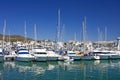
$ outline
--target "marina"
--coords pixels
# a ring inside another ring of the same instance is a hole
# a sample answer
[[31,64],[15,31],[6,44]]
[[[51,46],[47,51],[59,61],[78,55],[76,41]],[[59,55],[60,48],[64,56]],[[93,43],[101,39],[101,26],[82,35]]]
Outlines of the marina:
[[56,0],[0,0],[0,80],[120,80],[120,22],[120,1],[114,0]]
[[[25,61],[29,62],[34,61],[32,62],[40,61],[38,62],[47,61],[61,61],[61,60],[63,61],[68,60],[66,61],[72,60],[72,61],[89,60],[107,60],[120,59],[120,52],[119,48],[120,46],[119,42],[120,44],[120,40],[119,38],[114,42],[112,42],[111,44],[117,44],[116,46],[112,45],[112,50],[110,46],[109,47],[105,46],[103,49],[103,47],[99,47],[99,49],[95,47],[93,47],[97,44],[89,43],[84,45],[81,41],[81,43],[79,43],[79,46],[77,45],[78,43],[79,42],[72,43],[72,44],[70,43],[68,41],[67,45],[64,45],[64,43],[60,44],[57,45],[58,48],[56,49],[55,50],[54,45],[57,43],[55,43],[51,41],[52,42],[45,42],[46,45],[41,46],[39,46],[43,44],[42,42],[42,44],[38,42],[36,43],[35,42],[36,41],[32,41],[32,45],[31,42],[26,44],[27,43],[19,42],[15,42],[8,45],[7,44],[9,43],[5,42],[4,44],[4,48],[1,48],[0,51],[0,60],[1,62],[8,61]],[[34,46],[36,47],[33,47],[34,42],[35,43],[36,44],[38,44]],[[52,45],[50,45],[48,44],[52,43]],[[105,44],[105,43],[101,44],[103,43],[100,44],[103,45]],[[72,45],[74,44],[75,44],[78,46]],[[77,49],[72,49],[73,47]],[[49,45],[49,47],[45,47],[47,46]],[[87,50],[83,50],[85,49],[87,48]],[[110,43],[107,43],[106,44],[109,44],[110,44]],[[70,46],[71,45],[73,46]]]
[[[73,40],[66,41],[62,41],[63,37],[62,38],[63,34],[61,28],[61,13],[59,8],[58,11],[58,15],[57,26],[56,31],[57,31],[55,35],[56,39],[54,40],[46,40],[46,39],[42,41],[37,39],[37,27],[35,23],[34,26],[34,39],[31,39],[27,40],[27,36],[26,21],[24,23],[24,37],[20,36],[24,39],[20,41],[19,39],[13,39],[16,41],[11,41],[10,38],[10,34],[9,36],[9,40],[8,40],[5,38],[9,35],[4,34],[6,33],[6,20],[4,20],[3,34],[0,43],[0,62],[15,60],[14,61],[32,62],[36,62],[53,61],[65,61],[69,62],[79,60],[77,61],[84,60],[105,60],[120,59],[120,37],[117,37],[117,39],[113,41],[108,41],[106,40],[107,36],[107,28],[105,27],[104,41],[103,39],[102,41],[103,35],[104,34],[100,34],[100,30],[101,31],[98,27],[98,41],[94,42],[87,40],[87,25],[86,16],[84,16],[82,23],[82,41],[80,41],[76,40],[76,32],[75,35],[75,39]],[[20,37],[18,34],[17,37]]]
[[[34,41],[32,41],[28,43],[20,42],[21,41],[12,43],[10,43],[10,41],[8,46],[8,42],[4,42],[4,48],[0,48],[0,60],[1,62],[8,61],[24,61],[31,62],[31,61],[35,62],[40,61],[38,62],[47,61],[67,61],[72,60],[72,61],[89,60],[107,60],[120,59],[120,48],[119,50],[120,44],[120,40],[118,37],[116,41],[111,43],[104,43],[104,42],[98,45],[100,45],[105,47],[94,47],[99,43],[91,43],[91,42],[86,44],[82,42],[73,41],[72,43],[70,42],[65,42],[68,44],[66,44],[63,42],[59,43],[56,48],[53,47],[57,44],[55,42],[49,41],[49,42],[47,41],[43,43],[42,41],[41,43]],[[103,44],[109,45],[107,44],[112,44],[112,48],[109,46],[103,46],[105,45]],[[42,44],[46,44],[47,45],[42,45]],[[116,44],[118,45],[113,45]],[[79,43],[79,47],[78,45]],[[73,48],[74,46],[74,50]],[[73,45],[74,44],[76,45]]]

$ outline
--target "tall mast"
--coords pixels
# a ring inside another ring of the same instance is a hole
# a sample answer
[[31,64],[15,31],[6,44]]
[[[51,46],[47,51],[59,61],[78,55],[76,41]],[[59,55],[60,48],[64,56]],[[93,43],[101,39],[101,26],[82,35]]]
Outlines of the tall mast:
[[107,39],[107,27],[105,27],[105,42]]
[[57,44],[60,40],[60,9],[58,9],[58,20],[57,24],[57,28],[56,32],[57,30],[56,35],[55,46],[54,47],[56,51],[58,48]]
[[84,21],[82,22],[83,30],[83,51],[85,54],[85,38],[84,27]]
[[58,11],[58,18],[57,31],[57,42],[59,42],[60,36],[60,8]]
[[84,44],[83,48],[84,46],[84,52],[85,54],[85,49],[86,37],[86,17],[84,17],[84,20],[82,24],[83,26],[83,46]]
[[80,32],[80,42],[82,42],[83,36],[82,38],[83,34],[82,29]]
[[100,30],[98,26],[98,43],[97,44],[99,49],[99,45],[100,35]]
[[10,41],[10,30],[9,32],[9,43]]
[[84,18],[83,24],[82,22],[83,26],[83,41],[86,42],[86,15]]
[[4,48],[4,45],[5,37],[6,25],[6,20],[4,20],[4,24],[3,33],[3,43],[2,48]]
[[64,23],[61,31],[61,39],[59,40],[64,41],[64,33],[65,25]]
[[34,34],[35,44],[36,46],[37,37],[36,26],[36,24],[34,24]]
[[74,35],[74,39],[76,42],[76,31]]
[[25,20],[24,27],[25,32],[24,35],[25,33],[25,38],[24,42],[27,42],[27,35],[26,26],[26,22]]
[[100,31],[100,41],[103,41],[103,33],[104,32]]

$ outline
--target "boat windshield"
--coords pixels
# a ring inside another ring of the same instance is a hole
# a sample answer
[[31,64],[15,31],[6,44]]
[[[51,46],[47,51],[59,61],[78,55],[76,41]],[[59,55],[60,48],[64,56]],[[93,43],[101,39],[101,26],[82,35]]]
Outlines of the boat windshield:
[[35,52],[35,54],[46,54],[48,53],[42,52]]
[[29,54],[29,52],[20,52],[17,54]]

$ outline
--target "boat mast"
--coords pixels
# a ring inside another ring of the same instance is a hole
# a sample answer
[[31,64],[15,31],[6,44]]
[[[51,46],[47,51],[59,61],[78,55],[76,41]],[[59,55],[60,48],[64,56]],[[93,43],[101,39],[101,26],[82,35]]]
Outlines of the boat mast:
[[104,32],[100,31],[100,40],[102,43],[103,39],[103,33]]
[[37,35],[36,28],[36,24],[34,24],[34,35],[35,45],[36,47],[37,39]]
[[58,23],[57,27],[58,25],[57,30],[58,34],[57,35],[57,42],[59,42],[60,34],[60,8],[58,11]]
[[58,50],[58,48],[57,44],[60,40],[59,41],[60,37],[60,9],[58,9],[58,16],[57,29],[56,35],[57,34],[56,36],[55,45],[54,49],[55,47],[55,50]]
[[64,35],[65,25],[64,23],[61,31],[61,39],[60,39],[63,43],[64,39]]
[[83,44],[84,50],[83,51],[85,54],[85,50],[86,38],[86,15],[84,18],[83,24],[82,22],[83,28]]
[[10,41],[10,30],[9,32],[9,43]]
[[105,41],[107,41],[107,27],[105,27]]
[[74,39],[76,42],[76,31],[74,34]]
[[6,25],[6,20],[4,20],[4,24],[3,33],[3,42],[2,47],[4,50],[4,45],[5,37]]
[[27,36],[26,25],[26,21],[24,22],[24,26],[25,34],[24,32],[25,38],[24,42],[27,42]]
[[97,43],[99,49],[99,39],[100,35],[99,34],[100,34],[100,30],[98,26],[98,42]]

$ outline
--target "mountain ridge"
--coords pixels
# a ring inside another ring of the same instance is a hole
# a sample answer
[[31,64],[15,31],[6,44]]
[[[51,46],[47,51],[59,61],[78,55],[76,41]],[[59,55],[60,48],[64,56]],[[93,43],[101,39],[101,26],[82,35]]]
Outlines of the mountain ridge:
[[[25,37],[20,35],[5,35],[5,41],[10,41],[14,42],[15,41],[23,41],[21,42],[25,41]],[[28,38],[27,36],[26,40],[29,41],[34,40],[32,38]],[[3,34],[0,34],[0,40],[3,40]]]

